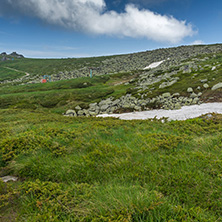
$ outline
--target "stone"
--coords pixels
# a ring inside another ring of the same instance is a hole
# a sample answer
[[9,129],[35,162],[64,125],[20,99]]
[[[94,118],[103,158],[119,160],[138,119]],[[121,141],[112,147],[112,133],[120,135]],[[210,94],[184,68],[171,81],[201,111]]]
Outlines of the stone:
[[77,111],[73,110],[69,109],[71,110],[67,110],[65,114],[67,116],[77,116],[76,112]]
[[5,176],[0,178],[4,181],[3,182],[7,183],[6,182],[10,181],[14,181],[14,182],[18,180],[18,177],[10,176]]
[[198,95],[198,97],[202,96],[202,92],[199,92]]
[[83,116],[85,114],[83,110],[79,110],[78,112],[78,116]]
[[118,105],[120,101],[121,100],[117,99],[112,102],[112,106]]
[[130,104],[129,104],[126,103],[121,106],[124,108],[130,108],[131,107]]
[[168,92],[164,93],[162,95],[163,98],[167,98],[171,96],[172,95]]
[[141,107],[137,106],[135,106],[134,109],[138,111],[142,110],[141,109]]
[[181,108],[181,104],[179,103],[177,103],[174,105],[175,109],[180,109]]
[[208,81],[208,79],[204,79],[199,81],[202,83],[204,83]]
[[197,104],[199,102],[199,98],[194,98],[192,102],[192,104]]
[[214,90],[218,90],[216,89],[222,88],[222,83],[219,83],[215,85],[210,89]]
[[190,86],[187,90],[188,93],[192,93],[193,91],[193,90]]
[[203,86],[205,89],[209,88],[209,86],[206,82]]
[[164,82],[158,87],[160,88],[164,88],[172,85],[178,81],[175,79],[169,82]]
[[216,68],[216,66],[213,66],[211,70],[214,71]]
[[77,110],[81,110],[82,109],[79,105],[74,108]]
[[194,98],[199,96],[193,92],[190,96],[190,98]]
[[101,111],[104,111],[108,109],[109,107],[109,105],[107,104],[105,104],[100,107]]
[[180,93],[175,93],[171,96],[175,97],[179,97],[180,95]]
[[90,111],[89,110],[89,115],[94,116],[98,115],[97,114],[96,112]]

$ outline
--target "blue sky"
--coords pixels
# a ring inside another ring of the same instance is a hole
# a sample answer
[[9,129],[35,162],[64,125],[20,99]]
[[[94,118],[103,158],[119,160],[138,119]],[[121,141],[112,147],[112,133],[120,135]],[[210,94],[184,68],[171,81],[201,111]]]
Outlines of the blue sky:
[[82,57],[106,55],[129,53],[167,47],[182,45],[201,43],[205,44],[222,43],[222,1],[216,0],[111,0],[14,0],[1,0],[0,5],[0,52],[6,51],[8,53],[14,51],[23,54],[27,57],[38,58],[53,58]]

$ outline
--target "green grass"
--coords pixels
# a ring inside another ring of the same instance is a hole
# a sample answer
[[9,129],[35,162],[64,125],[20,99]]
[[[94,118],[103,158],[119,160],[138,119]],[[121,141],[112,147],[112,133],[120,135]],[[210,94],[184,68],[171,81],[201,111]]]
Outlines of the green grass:
[[5,109],[0,111],[0,163],[1,167],[0,176],[13,175],[20,178],[16,183],[0,184],[1,213],[6,222],[11,211],[15,212],[18,221],[220,221],[222,209],[221,175],[222,121],[222,115],[214,115],[213,119],[200,118],[184,121],[174,121],[163,123],[159,120],[133,121],[123,121],[116,119],[86,118],[69,118],[43,112]]
[[[20,85],[16,86],[4,86],[0,87],[0,108],[7,108],[11,107],[25,109],[34,109],[51,108],[51,111],[62,113],[68,109],[73,108],[78,105],[81,105],[82,108],[88,107],[89,103],[98,102],[103,99],[110,96],[119,97],[126,94],[126,92],[130,85],[127,86],[123,85],[114,85],[113,82],[116,81],[121,81],[122,75],[118,76],[118,75],[113,75],[97,76],[92,78],[86,77],[76,79],[45,83]],[[131,73],[127,73],[126,77],[130,78],[132,74]]]
[[1,67],[0,65],[0,81],[9,80],[11,80],[22,77],[23,76],[25,76],[25,73],[23,72],[21,72],[9,69],[7,67],[3,66]]
[[10,61],[0,62],[0,68],[5,66],[25,72],[30,73],[31,76],[40,75],[49,75],[56,74],[60,72],[69,71],[71,71],[85,67],[95,67],[99,66],[102,61],[109,58],[110,59],[117,56],[103,56],[101,57],[81,58],[77,58],[55,59],[32,59],[28,58],[16,59],[14,61]]
[[[204,117],[183,121],[174,121],[162,123],[160,119],[124,121],[116,119],[88,118],[68,118],[60,114],[79,105],[83,108],[87,108],[89,104],[110,97],[118,98],[127,93],[131,93],[139,98],[136,83],[139,77],[144,71],[139,70],[106,75],[39,84],[12,85],[8,84],[0,84],[0,176],[13,175],[20,179],[16,182],[3,183],[0,179],[0,221],[93,221],[122,222],[193,221],[209,222],[221,221],[222,213],[222,192],[221,188],[222,172],[222,115],[214,115],[211,119]],[[23,76],[27,72],[33,75],[50,74],[93,66],[99,66],[102,61],[110,57],[98,57],[96,58],[68,59],[21,59],[12,61],[0,62],[0,80],[11,79]],[[152,85],[153,91],[148,97],[154,97],[166,92],[174,93],[178,92],[182,95],[189,96],[186,89],[191,86],[197,94],[197,86],[201,86],[202,97],[203,101],[212,96],[221,101],[221,90],[203,89],[200,80],[207,78],[210,86],[222,81],[222,65],[212,72],[211,67],[222,63],[222,53],[215,56],[208,54],[209,60],[197,63],[203,68],[188,74],[178,73],[179,81],[170,87],[159,89],[159,83]],[[165,74],[164,70],[158,70],[155,75]],[[169,67],[169,72],[176,67]],[[126,85],[131,79],[135,79]]]

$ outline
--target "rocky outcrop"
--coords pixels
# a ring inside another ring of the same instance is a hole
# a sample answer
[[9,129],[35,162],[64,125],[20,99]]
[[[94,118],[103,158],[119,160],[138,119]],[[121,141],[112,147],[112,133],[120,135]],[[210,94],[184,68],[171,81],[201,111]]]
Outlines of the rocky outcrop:
[[5,53],[7,52],[2,52],[0,55],[0,56],[4,57],[8,59],[13,58],[23,58],[25,57],[21,54],[16,53],[18,52],[13,52],[10,54]]
[[201,103],[199,98],[202,94],[195,94],[193,91],[190,95],[190,97],[186,97],[180,96],[178,92],[172,95],[168,92],[154,98],[139,99],[135,97],[130,94],[123,96],[118,99],[111,97],[105,100],[103,100],[98,103],[91,103],[88,109],[83,109],[79,106],[75,107],[75,110],[67,110],[64,116],[69,116],[73,117],[80,116],[95,116],[99,114],[109,114],[114,113],[120,111],[138,111],[147,110],[155,108],[172,109],[179,109],[183,106],[192,105]]

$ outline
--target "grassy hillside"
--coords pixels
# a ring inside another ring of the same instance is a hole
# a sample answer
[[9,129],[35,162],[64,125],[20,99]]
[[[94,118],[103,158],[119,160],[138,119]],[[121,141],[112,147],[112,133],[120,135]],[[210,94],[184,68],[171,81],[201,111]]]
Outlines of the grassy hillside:
[[18,78],[19,78],[25,75],[25,73],[21,71],[19,71],[13,70],[13,69],[6,66],[0,66],[0,81],[8,80],[12,80]]
[[13,175],[19,178],[17,182],[0,183],[0,207],[1,221],[14,221],[16,217],[18,221],[207,221],[220,221],[222,209],[221,193],[221,168],[222,158],[221,154],[222,142],[222,116],[205,117],[184,121],[174,121],[163,123],[157,120],[137,121],[123,121],[115,119],[85,118],[69,118],[54,114],[48,115],[42,112],[30,112],[23,110],[0,110],[0,136],[1,156],[0,163],[1,167],[0,176]]
[[[59,59],[32,59],[28,58],[16,59],[13,61],[0,62],[0,68],[8,67],[14,69],[20,70],[24,72],[30,73],[31,76],[41,75],[49,75],[56,74],[60,72],[70,71],[78,69],[85,67],[92,67],[97,66],[101,63],[100,62],[108,58],[112,58],[113,56],[106,57],[104,56],[105,57],[85,58],[81,58],[75,59],[77,58]],[[0,81],[8,79],[5,77],[7,76],[0,73],[0,74]],[[18,78],[15,75],[14,78]]]
[[[138,98],[151,99],[160,95],[166,92],[170,92],[171,94],[178,93],[182,96],[188,97],[191,95],[186,91],[191,86],[196,94],[201,93],[200,97],[201,101],[222,101],[221,93],[221,89],[214,91],[210,90],[214,85],[222,81],[222,54],[220,53],[215,54],[208,54],[207,60],[205,55],[197,56],[184,61],[178,65],[165,68],[158,67],[152,70],[141,70],[124,72],[95,76],[93,78],[85,77],[78,78],[67,80],[62,80],[54,82],[49,82],[45,84],[22,84],[18,85],[6,84],[0,84],[0,108],[40,109],[41,110],[46,108],[49,111],[60,113],[60,114],[64,112],[68,109],[74,109],[78,104],[83,108],[87,108],[90,103],[99,102],[109,97],[118,98],[129,93]],[[161,84],[168,83],[174,79],[177,79],[174,84],[160,89]],[[190,71],[183,72],[186,66],[191,66]],[[208,88],[203,87],[206,82],[208,86]]]
[[66,80],[55,82],[48,83],[44,84],[33,84],[14,86],[0,87],[0,108],[9,108],[34,109],[39,109],[50,108],[50,110],[61,113],[69,108],[73,108],[78,105],[80,105],[83,107],[88,107],[88,104],[92,102],[98,102],[103,99],[109,96],[120,96],[127,93],[127,89],[131,86],[119,85],[114,85],[125,78],[126,79],[132,78],[133,73],[122,73],[121,75],[103,76],[95,77],[91,79],[86,77],[70,80]]
[[[159,49],[155,50],[129,54],[97,57],[87,58],[78,58],[56,59],[32,59],[26,58],[16,59],[13,61],[0,62],[0,68],[7,66],[7,67],[12,68],[18,70],[22,72],[26,72],[30,74],[30,77],[26,79],[32,81],[34,78],[38,83],[42,76],[43,75],[51,75],[52,79],[55,81],[63,79],[67,79],[81,77],[86,77],[89,73],[89,68],[92,67],[94,68],[93,74],[98,75],[102,75],[111,73],[122,72],[126,72],[136,70],[140,70],[149,65],[150,63],[163,60],[169,60],[161,67],[165,69],[168,67],[177,65],[183,61],[192,57],[199,56],[204,56],[210,54],[216,54],[222,51],[222,44],[213,44],[215,45],[184,46],[172,48],[164,49]],[[4,79],[5,78],[0,75],[1,82]]]
[[[118,221],[122,222],[193,221],[209,222],[222,221],[222,192],[221,188],[222,174],[222,115],[206,115],[199,118],[183,121],[164,121],[158,120],[124,121],[110,118],[106,119],[91,117],[66,117],[61,114],[70,109],[74,109],[78,106],[86,110],[90,105],[108,100],[120,103],[121,98],[131,98],[137,104],[157,99],[147,105],[141,105],[142,109],[150,109],[162,106],[156,101],[167,101],[163,94],[173,95],[169,102],[177,101],[181,98],[190,100],[192,96],[203,102],[222,101],[222,87],[215,90],[210,89],[216,84],[222,82],[222,45],[210,46],[186,46],[118,56],[74,59],[30,59],[22,58],[11,61],[0,62],[0,205],[0,221],[6,222],[21,221],[64,221],[87,222],[91,221],[110,222]],[[161,65],[154,69],[144,70],[144,67],[154,62],[165,60]],[[41,74],[52,75],[52,82],[40,84]],[[8,175],[15,176],[19,180],[4,183],[1,178]],[[93,78],[87,77],[88,67],[95,67]],[[126,108],[117,110],[121,112],[132,110],[128,104],[124,104]],[[192,93],[187,91],[192,86]]]

